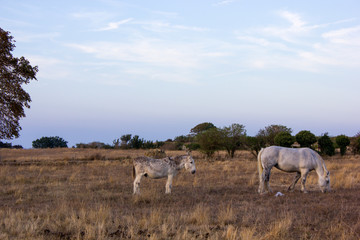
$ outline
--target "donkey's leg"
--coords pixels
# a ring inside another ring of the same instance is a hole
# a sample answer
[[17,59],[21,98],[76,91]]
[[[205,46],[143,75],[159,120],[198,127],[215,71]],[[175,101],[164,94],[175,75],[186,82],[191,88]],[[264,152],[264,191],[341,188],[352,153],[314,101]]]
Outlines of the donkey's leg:
[[301,190],[303,193],[307,193],[307,191],[305,187],[306,179],[309,172],[309,170],[307,169],[302,169],[301,172]]
[[133,192],[133,194],[140,194],[140,183],[142,176],[142,174],[138,174],[135,178],[133,185],[134,185]]
[[168,178],[166,184],[166,189],[165,193],[168,194],[172,193],[171,192],[173,177],[173,175],[168,175]]
[[295,185],[298,181],[300,179],[301,175],[298,171],[295,176],[294,180],[290,186],[289,185],[288,191],[292,191],[294,189]]

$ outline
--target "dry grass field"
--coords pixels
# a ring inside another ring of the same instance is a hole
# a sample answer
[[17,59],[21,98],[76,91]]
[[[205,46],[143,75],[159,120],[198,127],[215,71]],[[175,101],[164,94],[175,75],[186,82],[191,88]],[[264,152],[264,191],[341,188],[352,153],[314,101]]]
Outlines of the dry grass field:
[[[225,159],[225,153],[219,153],[214,161],[208,162],[198,153],[193,153],[198,173],[192,175],[184,170],[175,178],[171,195],[165,195],[165,179],[154,180],[143,178],[140,196],[132,196],[132,158],[143,155],[146,151],[118,150],[60,149],[30,150],[12,150],[0,149],[0,239],[360,239],[360,156],[337,156],[325,159],[327,167],[331,172],[332,192],[323,194],[318,190],[316,173],[312,172],[307,181],[308,194],[302,194],[298,184],[294,192],[288,193],[286,190],[294,175],[273,169],[270,183],[275,193],[261,196],[257,193],[258,179],[255,158],[248,152],[237,152],[233,160]],[[285,194],[282,198],[274,196],[278,190]],[[170,157],[183,152],[166,152]]]

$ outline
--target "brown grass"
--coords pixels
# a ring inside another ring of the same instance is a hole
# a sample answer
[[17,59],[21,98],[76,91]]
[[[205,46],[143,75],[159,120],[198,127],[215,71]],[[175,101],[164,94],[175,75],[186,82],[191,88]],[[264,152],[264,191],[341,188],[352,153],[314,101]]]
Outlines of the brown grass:
[[[144,178],[141,184],[142,195],[132,196],[131,158],[144,154],[144,151],[75,149],[15,150],[0,149],[0,239],[203,239],[360,239],[360,211],[359,205],[360,171],[360,156],[347,156],[343,157],[337,156],[325,159],[328,168],[331,172],[332,193],[321,194],[318,189],[316,173],[311,173],[307,182],[308,194],[301,194],[299,185],[289,194],[286,190],[294,176],[273,169],[270,182],[274,192],[280,191],[286,195],[277,198],[272,194],[261,196],[256,193],[258,184],[255,159],[247,152],[238,152],[233,160],[227,159],[224,152],[216,153],[216,160],[208,163],[200,153],[193,153],[197,166],[197,172],[194,176],[184,171],[174,178],[172,195],[165,195],[165,179],[155,180]],[[185,153],[176,151],[166,153],[172,156]]]

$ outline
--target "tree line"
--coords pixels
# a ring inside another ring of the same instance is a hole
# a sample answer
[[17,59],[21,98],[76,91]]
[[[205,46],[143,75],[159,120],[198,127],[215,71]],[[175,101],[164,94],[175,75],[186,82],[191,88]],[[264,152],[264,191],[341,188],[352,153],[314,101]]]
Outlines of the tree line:
[[[220,128],[209,122],[205,122],[197,125],[191,129],[189,134],[178,136],[173,139],[169,139],[165,141],[156,141],[146,140],[136,135],[126,134],[121,136],[120,138],[114,139],[112,144],[106,144],[101,142],[81,143],[75,145],[74,148],[118,149],[152,149],[175,150],[198,150],[210,158],[219,150],[225,150],[230,158],[233,158],[237,150],[250,150],[256,157],[261,148],[274,145],[286,147],[308,147],[317,151],[321,154],[331,156],[335,154],[335,149],[339,147],[341,155],[344,155],[348,149],[354,154],[360,154],[360,132],[353,137],[342,135],[331,137],[326,133],[320,136],[316,136],[308,130],[303,130],[292,136],[292,129],[282,125],[271,125],[259,130],[255,136],[248,136],[244,125],[236,123]],[[33,148],[59,148],[63,147],[67,148],[67,141],[60,137],[43,137],[32,142]],[[0,147],[12,148],[11,144],[0,142]],[[16,146],[16,148],[21,148],[21,146]]]

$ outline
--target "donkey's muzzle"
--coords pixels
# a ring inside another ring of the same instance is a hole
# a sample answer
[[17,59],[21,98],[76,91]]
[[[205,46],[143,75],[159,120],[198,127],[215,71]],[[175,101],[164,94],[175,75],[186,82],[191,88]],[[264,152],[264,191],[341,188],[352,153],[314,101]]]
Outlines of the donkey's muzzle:
[[195,174],[196,172],[196,170],[191,171],[192,174]]

